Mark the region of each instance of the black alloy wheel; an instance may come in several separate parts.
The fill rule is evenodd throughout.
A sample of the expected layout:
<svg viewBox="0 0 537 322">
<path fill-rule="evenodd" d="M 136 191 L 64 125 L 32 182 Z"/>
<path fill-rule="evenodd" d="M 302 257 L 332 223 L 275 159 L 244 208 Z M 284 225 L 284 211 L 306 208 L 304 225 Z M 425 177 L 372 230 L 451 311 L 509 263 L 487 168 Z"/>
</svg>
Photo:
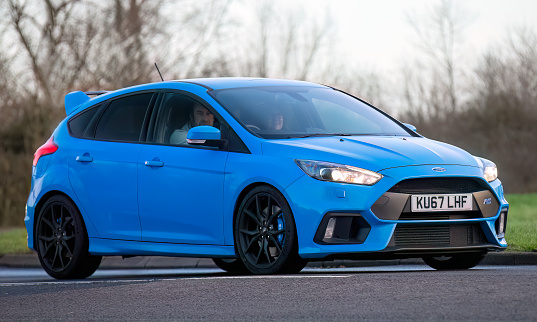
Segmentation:
<svg viewBox="0 0 537 322">
<path fill-rule="evenodd" d="M 225 271 L 229 273 L 236 274 L 246 274 L 251 272 L 248 270 L 240 259 L 233 259 L 213 258 L 213 262 L 217 265 L 216 266 Z"/>
<path fill-rule="evenodd" d="M 434 257 L 430 256 L 422 258 L 425 263 L 431 267 L 438 270 L 463 269 L 468 269 L 474 267 L 480 263 L 483 259 L 486 256 L 487 252 L 476 252 L 474 253 L 470 253 L 458 254 L 450 256 Z"/>
<path fill-rule="evenodd" d="M 45 271 L 52 277 L 59 279 L 85 278 L 93 274 L 101 262 L 102 256 L 93 256 L 88 253 L 88 239 L 83 220 L 75 204 L 68 197 L 61 195 L 55 195 L 46 201 L 40 211 L 36 225 L 36 231 L 35 236 L 36 248 L 40 262 Z"/>
<path fill-rule="evenodd" d="M 291 210 L 284 197 L 275 188 L 268 186 L 259 186 L 250 191 L 243 200 L 239 208 L 234 227 L 235 241 L 237 251 L 245 267 L 251 272 L 255 274 L 298 273 L 308 262 L 299 257 L 297 236 L 295 224 Z"/>
</svg>

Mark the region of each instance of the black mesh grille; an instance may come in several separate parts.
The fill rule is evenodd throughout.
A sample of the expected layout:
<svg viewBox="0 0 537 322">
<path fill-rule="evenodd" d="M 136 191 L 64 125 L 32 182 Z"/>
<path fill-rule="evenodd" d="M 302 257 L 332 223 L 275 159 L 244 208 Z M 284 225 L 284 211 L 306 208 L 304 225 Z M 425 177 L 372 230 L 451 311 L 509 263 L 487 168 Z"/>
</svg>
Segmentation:
<svg viewBox="0 0 537 322">
<path fill-rule="evenodd" d="M 449 214 L 447 213 L 402 213 L 399 218 L 399 220 L 449 220 L 450 218 Z"/>
<path fill-rule="evenodd" d="M 397 225 L 395 232 L 395 246 L 450 246 L 450 226 L 446 225 Z"/>
<path fill-rule="evenodd" d="M 483 231 L 479 225 L 475 224 L 471 225 L 468 225 L 467 230 L 467 241 L 468 245 L 480 244 L 488 242 L 487 241 L 486 236 L 485 236 Z"/>
<path fill-rule="evenodd" d="M 430 178 L 410 179 L 402 181 L 397 184 L 390 189 L 389 192 L 404 193 L 408 194 L 429 193 L 471 193 L 479 191 L 486 190 L 479 182 L 471 178 L 461 178 Z"/>
<path fill-rule="evenodd" d="M 477 245 L 487 243 L 487 240 L 482 229 L 479 224 L 428 225 L 412 224 L 398 224 L 395 230 L 394 237 L 395 246 L 404 247 L 444 247 L 448 246 L 457 247 L 472 245 Z"/>
<path fill-rule="evenodd" d="M 401 214 L 398 220 L 449 220 L 466 219 L 481 218 L 480 211 L 460 211 L 458 212 L 420 212 L 416 213 L 408 212 L 401 213 Z"/>
</svg>

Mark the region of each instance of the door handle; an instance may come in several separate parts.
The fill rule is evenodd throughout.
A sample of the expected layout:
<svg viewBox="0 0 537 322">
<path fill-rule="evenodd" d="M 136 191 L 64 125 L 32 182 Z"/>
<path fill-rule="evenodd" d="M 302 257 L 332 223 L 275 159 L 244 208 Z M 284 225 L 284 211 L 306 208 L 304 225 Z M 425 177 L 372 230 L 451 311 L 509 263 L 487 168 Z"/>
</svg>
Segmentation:
<svg viewBox="0 0 537 322">
<path fill-rule="evenodd" d="M 163 167 L 164 163 L 165 162 L 154 160 L 150 161 L 146 161 L 143 163 L 147 166 L 152 167 Z"/>
<path fill-rule="evenodd" d="M 76 159 L 76 161 L 81 162 L 92 162 L 93 160 L 94 159 L 90 156 L 85 154 L 86 155 L 81 156 L 77 156 Z"/>
</svg>

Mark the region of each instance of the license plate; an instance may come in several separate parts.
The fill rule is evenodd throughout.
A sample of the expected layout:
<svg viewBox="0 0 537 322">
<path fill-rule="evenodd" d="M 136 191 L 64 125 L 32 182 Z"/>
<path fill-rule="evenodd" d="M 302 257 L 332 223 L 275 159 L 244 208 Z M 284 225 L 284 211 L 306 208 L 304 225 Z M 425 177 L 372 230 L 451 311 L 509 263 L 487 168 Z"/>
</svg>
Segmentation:
<svg viewBox="0 0 537 322">
<path fill-rule="evenodd" d="M 444 211 L 459 211 L 472 210 L 472 194 L 460 194 L 438 195 L 429 195 L 411 195 L 411 212 L 421 212 Z"/>
</svg>

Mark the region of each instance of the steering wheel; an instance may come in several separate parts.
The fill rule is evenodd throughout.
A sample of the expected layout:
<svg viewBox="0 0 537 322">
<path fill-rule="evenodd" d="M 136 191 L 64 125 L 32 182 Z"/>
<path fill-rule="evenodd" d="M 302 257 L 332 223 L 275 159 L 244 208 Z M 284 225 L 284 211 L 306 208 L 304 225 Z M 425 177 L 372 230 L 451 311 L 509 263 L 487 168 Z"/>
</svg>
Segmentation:
<svg viewBox="0 0 537 322">
<path fill-rule="evenodd" d="M 247 128 L 251 130 L 258 131 L 260 130 L 260 128 L 254 125 L 247 125 Z"/>
</svg>

